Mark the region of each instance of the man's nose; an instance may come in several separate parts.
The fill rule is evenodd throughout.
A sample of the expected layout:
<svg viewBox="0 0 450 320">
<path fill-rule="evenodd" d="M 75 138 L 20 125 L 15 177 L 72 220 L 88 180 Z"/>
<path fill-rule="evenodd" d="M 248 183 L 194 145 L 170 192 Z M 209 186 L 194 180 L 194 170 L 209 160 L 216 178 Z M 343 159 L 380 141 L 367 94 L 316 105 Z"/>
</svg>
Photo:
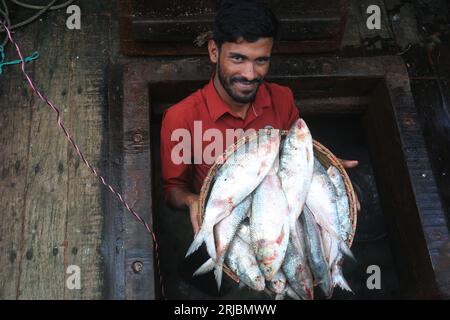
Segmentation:
<svg viewBox="0 0 450 320">
<path fill-rule="evenodd" d="M 249 62 L 248 61 L 244 67 L 244 69 L 242 75 L 245 78 L 249 81 L 251 81 L 255 79 L 256 78 L 256 74 L 253 63 Z"/>
</svg>

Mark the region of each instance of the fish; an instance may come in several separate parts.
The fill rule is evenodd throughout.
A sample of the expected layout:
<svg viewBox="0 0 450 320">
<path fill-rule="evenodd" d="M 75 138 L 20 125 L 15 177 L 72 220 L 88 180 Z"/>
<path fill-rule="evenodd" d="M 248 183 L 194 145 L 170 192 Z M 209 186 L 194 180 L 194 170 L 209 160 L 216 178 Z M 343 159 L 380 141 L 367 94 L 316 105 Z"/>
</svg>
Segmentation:
<svg viewBox="0 0 450 320">
<path fill-rule="evenodd" d="M 250 234 L 256 258 L 259 264 L 261 270 L 266 280 L 271 280 L 273 276 L 277 273 L 283 261 L 289 238 L 289 213 L 287 201 L 281 186 L 281 182 L 277 173 L 277 166 L 275 165 L 269 172 L 253 194 L 252 207 L 252 212 L 250 218 Z"/>
<path fill-rule="evenodd" d="M 280 141 L 280 134 L 279 130 L 263 130 L 258 134 L 258 138 L 250 141 L 238 148 L 225 162 L 220 156 L 217 161 L 224 164 L 218 170 L 218 176 L 213 185 L 207 202 L 203 221 L 199 231 L 196 235 L 186 254 L 186 257 L 196 251 L 204 241 L 205 242 L 208 254 L 213 260 L 217 260 L 216 247 L 214 241 L 213 229 L 215 225 L 230 214 L 234 207 L 251 194 L 266 176 L 269 171 L 272 167 L 274 162 L 278 157 Z"/>
<path fill-rule="evenodd" d="M 305 232 L 304 231 L 305 238 L 306 250 L 309 254 L 307 256 L 312 273 L 316 282 L 327 297 L 331 297 L 332 291 L 332 285 L 330 272 L 328 262 L 325 257 L 325 253 L 324 246 L 322 242 L 321 233 L 320 229 L 315 220 L 308 207 L 305 207 L 300 218 L 303 224 Z"/>
<path fill-rule="evenodd" d="M 308 300 L 312 300 L 314 297 L 313 277 L 307 260 L 307 256 L 305 250 L 306 246 L 304 242 L 304 231 L 302 226 L 297 219 L 295 232 L 297 233 L 296 237 L 300 242 L 300 246 L 293 245 L 291 238 L 288 244 L 284 260 L 282 265 L 282 269 L 287 279 L 288 285 L 301 299 Z"/>
<path fill-rule="evenodd" d="M 306 201 L 304 213 L 308 210 L 314 218 L 316 222 L 320 227 L 320 231 L 322 242 L 324 255 L 327 261 L 328 268 L 331 272 L 330 277 L 330 284 L 326 282 L 320 286 L 329 298 L 333 293 L 333 288 L 338 284 L 346 290 L 350 289 L 343 276 L 341 266 L 344 254 L 354 259 L 353 255 L 341 233 L 340 226 L 339 215 L 343 216 L 343 213 L 339 214 L 338 197 L 338 191 L 328 174 L 327 169 L 315 158 L 314 165 L 313 180 Z"/>
<path fill-rule="evenodd" d="M 339 233 L 342 239 L 348 242 L 350 238 L 353 233 L 352 223 L 350 217 L 350 211 L 349 200 L 347 194 L 344 180 L 338 169 L 334 166 L 330 166 L 327 170 L 327 173 L 336 189 L 336 193 L 337 199 L 336 203 L 338 211 L 339 229 Z"/>
<path fill-rule="evenodd" d="M 288 284 L 296 294 L 304 300 L 312 300 L 314 297 L 314 293 L 313 278 L 308 264 L 306 258 L 297 252 L 297 247 L 293 245 L 291 241 L 289 241 L 286 253 L 285 258 L 282 265 L 282 269 L 286 276 Z"/>
<path fill-rule="evenodd" d="M 353 232 L 352 223 L 350 219 L 350 210 L 348 197 L 347 195 L 344 181 L 338 169 L 331 165 L 327 170 L 327 172 L 337 191 L 337 207 L 339 224 L 339 228 L 338 232 L 342 239 L 348 242 Z M 343 253 L 339 251 L 335 261 L 330 267 L 333 288 L 337 285 L 344 290 L 351 292 L 353 292 L 343 275 L 342 268 L 344 257 Z"/>
<path fill-rule="evenodd" d="M 230 244 L 243 220 L 247 217 L 247 214 L 250 209 L 252 202 L 252 195 L 248 195 L 240 204 L 235 207 L 230 215 L 221 221 L 214 227 L 215 245 L 216 245 L 217 259 L 215 265 L 214 273 L 218 288 L 220 290 L 222 278 L 222 273 L 225 256 Z"/>
<path fill-rule="evenodd" d="M 330 266 L 337 256 L 337 251 L 340 250 L 345 254 L 353 259 L 354 257 L 345 241 L 340 235 L 337 202 L 337 193 L 336 188 L 328 175 L 327 170 L 315 157 L 314 162 L 314 166 L 313 177 L 305 204 L 305 208 L 306 206 L 312 214 L 316 222 L 323 231 L 322 231 L 324 243 L 325 254 L 329 261 Z M 331 239 L 334 239 L 336 246 L 332 245 Z"/>
<path fill-rule="evenodd" d="M 230 270 L 237 275 L 242 283 L 256 291 L 263 291 L 265 288 L 265 278 L 258 266 L 252 247 L 238 236 L 236 236 L 231 243 L 230 248 L 225 261 Z"/>
<path fill-rule="evenodd" d="M 240 285 L 244 285 L 256 291 L 263 291 L 265 288 L 265 279 L 261 271 L 258 266 L 251 244 L 248 221 L 244 221 L 240 226 L 229 246 L 228 250 L 225 257 L 225 263 L 235 275 L 239 277 L 240 281 Z M 195 271 L 193 275 L 196 276 L 209 272 L 215 269 L 216 263 L 211 257 L 206 262 Z"/>
<path fill-rule="evenodd" d="M 311 184 L 313 172 L 314 158 L 312 138 L 311 134 L 306 124 L 303 119 L 298 119 L 292 126 L 289 131 L 286 138 L 282 144 L 280 155 L 279 175 L 284 193 L 288 203 L 290 214 L 290 232 L 293 236 L 292 240 L 294 245 L 299 246 L 300 242 L 295 236 L 295 229 L 296 221 L 301 213 Z"/>
</svg>

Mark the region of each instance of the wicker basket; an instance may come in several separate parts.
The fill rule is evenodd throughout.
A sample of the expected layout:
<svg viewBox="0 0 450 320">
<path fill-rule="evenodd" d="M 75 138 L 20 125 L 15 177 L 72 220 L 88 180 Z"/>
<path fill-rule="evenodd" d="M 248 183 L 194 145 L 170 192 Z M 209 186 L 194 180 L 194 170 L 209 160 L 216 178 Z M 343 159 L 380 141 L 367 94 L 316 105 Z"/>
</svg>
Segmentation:
<svg viewBox="0 0 450 320">
<path fill-rule="evenodd" d="M 348 239 L 346 239 L 350 248 L 353 241 L 356 228 L 357 218 L 357 209 L 355 193 L 349 177 L 341 164 L 335 156 L 325 147 L 317 141 L 313 140 L 313 148 L 315 156 L 326 169 L 331 165 L 334 165 L 339 171 L 343 177 L 349 201 L 350 209 L 350 217 L 352 224 L 352 232 Z M 215 163 L 213 164 L 204 180 L 200 193 L 199 200 L 199 204 L 200 208 L 198 217 L 199 225 L 203 224 L 202 223 L 206 205 L 214 179 L 217 171 L 226 160 L 241 146 L 257 138 L 258 134 L 265 133 L 271 129 L 264 129 L 239 139 L 236 143 L 227 148 L 223 155 L 218 157 Z M 239 277 L 232 272 L 225 264 L 224 266 L 224 272 L 230 277 L 237 282 L 239 282 Z M 289 131 L 282 131 L 281 135 L 285 137 Z"/>
</svg>

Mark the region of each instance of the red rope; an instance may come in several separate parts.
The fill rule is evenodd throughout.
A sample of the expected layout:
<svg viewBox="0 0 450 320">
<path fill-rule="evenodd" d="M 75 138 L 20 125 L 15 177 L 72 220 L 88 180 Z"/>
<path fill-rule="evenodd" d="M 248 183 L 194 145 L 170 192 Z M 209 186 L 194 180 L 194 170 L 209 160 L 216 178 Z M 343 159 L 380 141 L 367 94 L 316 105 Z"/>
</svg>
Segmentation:
<svg viewBox="0 0 450 320">
<path fill-rule="evenodd" d="M 97 170 L 88 162 L 79 148 L 72 138 L 70 134 L 66 129 L 61 120 L 60 112 L 58 108 L 54 106 L 52 102 L 46 98 L 46 96 L 39 90 L 37 88 L 34 83 L 25 70 L 25 62 L 20 49 L 17 43 L 13 39 L 10 31 L 3 21 L 0 21 L 0 23 L 5 29 L 9 39 L 14 45 L 21 61 L 21 69 L 33 91 L 44 102 L 55 112 L 57 113 L 57 123 L 69 141 L 76 150 L 78 155 L 85 164 L 92 172 L 96 177 L 100 179 L 104 186 L 108 188 L 119 200 L 126 208 L 139 222 L 143 224 L 146 229 L 151 236 L 154 243 L 157 269 L 161 286 L 161 294 L 163 298 L 165 298 L 165 294 L 160 266 L 158 250 L 159 249 L 157 239 L 155 233 L 150 228 L 146 221 L 127 204 L 120 193 L 117 192 L 111 185 L 107 183 L 102 175 L 98 174 Z"/>
</svg>

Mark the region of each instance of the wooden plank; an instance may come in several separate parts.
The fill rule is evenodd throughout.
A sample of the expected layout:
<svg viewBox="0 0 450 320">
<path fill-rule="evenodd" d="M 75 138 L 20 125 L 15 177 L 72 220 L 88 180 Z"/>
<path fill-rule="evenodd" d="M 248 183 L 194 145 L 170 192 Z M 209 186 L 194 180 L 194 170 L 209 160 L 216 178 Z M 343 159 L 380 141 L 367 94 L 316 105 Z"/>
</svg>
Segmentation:
<svg viewBox="0 0 450 320">
<path fill-rule="evenodd" d="M 26 214 L 25 207 L 25 199 L 28 192 L 27 175 L 31 119 L 33 98 L 31 92 L 23 84 L 23 77 L 18 66 L 3 67 L 3 73 L 0 77 L 0 150 L 0 196 L 0 299 L 16 299 L 19 280 L 20 261 L 22 257 L 21 253 L 23 242 L 23 222 Z M 22 50 L 28 54 L 34 49 L 35 41 L 35 32 L 29 32 L 18 31 L 14 35 L 20 39 Z M 12 47 L 6 46 L 6 61 L 17 59 Z M 33 76 L 34 64 L 27 64 L 29 74 Z"/>
<path fill-rule="evenodd" d="M 109 135 L 109 174 L 111 181 L 117 185 L 119 191 L 126 202 L 136 212 L 152 227 L 151 171 L 150 144 L 149 126 L 150 122 L 148 89 L 147 82 L 142 80 L 142 71 L 129 65 L 115 64 L 108 67 L 109 87 L 109 124 L 112 129 Z M 148 233 L 144 226 L 136 220 L 112 194 L 108 193 L 106 197 L 108 213 L 105 218 L 105 244 L 104 249 L 106 269 L 105 278 L 105 287 L 106 297 L 112 299 L 155 299 L 156 295 L 155 280 L 157 273 L 154 269 L 154 264 L 152 235 Z M 141 268 L 135 268 L 139 264 Z"/>
<path fill-rule="evenodd" d="M 123 115 L 123 153 L 124 161 L 123 165 L 124 197 L 132 208 L 148 223 L 150 228 L 153 229 L 152 214 L 151 181 L 150 130 L 150 117 L 148 84 L 139 74 L 140 68 L 129 71 L 132 67 L 126 66 L 124 76 L 123 94 L 124 98 Z M 126 299 L 155 299 L 155 271 L 154 250 L 152 237 L 141 223 L 138 223 L 132 215 L 127 212 L 124 221 L 125 277 Z M 138 263 L 142 265 L 138 272 L 133 266 Z"/>
<path fill-rule="evenodd" d="M 69 106 L 68 123 L 76 140 L 84 155 L 100 174 L 105 175 L 105 140 L 104 136 L 106 112 L 105 107 L 106 101 L 104 93 L 104 67 L 108 62 L 110 49 L 109 44 L 109 35 L 110 17 L 106 15 L 90 15 L 84 15 L 83 28 L 79 31 L 75 31 L 71 37 L 70 64 L 70 76 L 67 93 L 67 105 Z M 82 277 L 81 290 L 69 290 L 65 286 L 64 299 L 99 299 L 103 297 L 103 268 L 101 250 L 103 219 L 102 200 L 103 184 L 83 163 L 72 146 L 68 146 L 68 162 L 67 167 L 68 189 L 67 225 L 64 246 L 64 259 L 65 269 L 69 265 L 76 265 L 80 267 Z"/>
<path fill-rule="evenodd" d="M 65 236 L 67 205 L 67 175 L 58 168 L 67 164 L 67 142 L 60 132 L 55 122 L 55 116 L 43 102 L 35 100 L 32 113 L 31 135 L 29 160 L 27 173 L 28 191 L 25 201 L 24 243 L 21 255 L 20 277 L 18 299 L 55 299 L 63 297 L 65 282 L 64 255 L 56 249 L 64 245 Z M 64 49 L 70 46 L 70 40 L 66 37 L 59 37 L 55 36 L 61 32 L 50 23 L 41 24 L 36 39 L 41 56 L 36 66 L 34 80 L 45 93 L 61 110 L 63 118 L 67 119 L 68 109 L 65 93 L 68 85 L 67 72 L 67 63 L 70 53 Z M 64 26 L 66 21 L 64 16 L 54 14 L 52 18 L 57 25 Z"/>
<path fill-rule="evenodd" d="M 125 252 L 123 242 L 124 224 L 123 220 L 125 214 L 123 206 L 111 192 L 105 192 L 105 208 L 103 252 L 105 268 L 104 279 L 105 298 L 110 299 L 125 299 Z M 107 124 L 108 128 L 114 128 L 114 130 L 108 130 L 108 179 L 110 183 L 118 188 L 118 192 L 122 192 L 123 188 L 123 184 L 121 179 L 123 168 L 123 123 L 122 119 L 123 113 L 123 89 L 122 78 L 123 72 L 122 65 L 118 64 L 111 64 L 108 68 L 108 117 Z"/>
</svg>

